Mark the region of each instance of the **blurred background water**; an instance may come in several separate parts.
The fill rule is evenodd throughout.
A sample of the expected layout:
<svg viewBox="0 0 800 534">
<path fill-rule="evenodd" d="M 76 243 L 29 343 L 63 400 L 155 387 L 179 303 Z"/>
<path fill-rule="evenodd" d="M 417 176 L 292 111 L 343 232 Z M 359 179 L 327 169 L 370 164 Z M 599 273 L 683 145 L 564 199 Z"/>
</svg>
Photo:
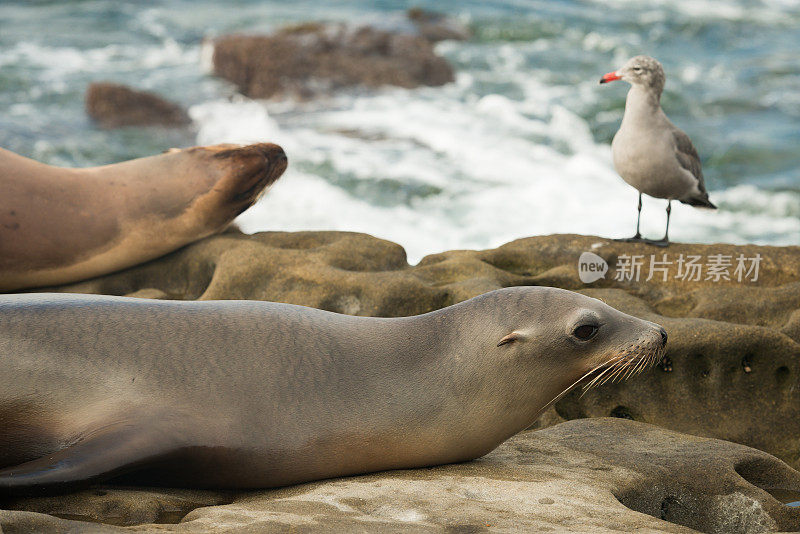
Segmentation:
<svg viewBox="0 0 800 534">
<path fill-rule="evenodd" d="M 320 229 L 363 231 L 404 244 L 412 261 L 446 249 L 492 247 L 518 237 L 554 233 L 587 233 L 619 238 L 634 233 L 637 193 L 613 171 L 609 144 L 622 116 L 627 84 L 598 85 L 599 77 L 638 53 L 653 55 L 663 62 L 668 80 L 662 103 L 669 117 L 692 137 L 703 161 L 710 197 L 721 208 L 716 213 L 675 205 L 670 235 L 677 241 L 800 244 L 800 2 L 793 0 L 531 0 L 295 1 L 291 2 L 182 0 L 124 2 L 111 0 L 1 1 L 0 6 L 0 146 L 47 163 L 68 166 L 98 165 L 154 154 L 172 146 L 266 140 L 282 144 L 290 157 L 290 168 L 273 189 L 238 221 L 246 231 Z M 316 20 L 400 26 L 407 8 L 417 6 L 447 14 L 470 26 L 475 36 L 470 42 L 441 42 L 436 47 L 456 68 L 456 82 L 439 88 L 386 89 L 371 93 L 349 92 L 306 103 L 252 101 L 238 95 L 231 85 L 210 75 L 206 39 L 233 32 L 264 33 L 293 22 Z M 189 108 L 196 127 L 190 132 L 147 129 L 99 130 L 84 114 L 84 92 L 89 82 L 105 79 L 158 93 Z M 649 199 L 645 204 L 642 228 L 648 237 L 662 237 L 665 201 Z"/>
</svg>

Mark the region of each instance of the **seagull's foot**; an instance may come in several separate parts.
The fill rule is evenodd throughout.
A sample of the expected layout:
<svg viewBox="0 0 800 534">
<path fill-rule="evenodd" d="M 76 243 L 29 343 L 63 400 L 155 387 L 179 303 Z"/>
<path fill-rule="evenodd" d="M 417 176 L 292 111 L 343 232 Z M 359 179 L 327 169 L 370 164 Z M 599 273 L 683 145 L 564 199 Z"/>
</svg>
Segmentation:
<svg viewBox="0 0 800 534">
<path fill-rule="evenodd" d="M 631 243 L 640 242 L 648 242 L 648 240 L 643 238 L 642 237 L 640 233 L 638 233 L 632 237 L 628 238 L 622 238 L 614 239 L 614 241 L 621 242 L 627 242 Z"/>
<path fill-rule="evenodd" d="M 654 246 L 661 247 L 668 247 L 670 243 L 668 239 L 664 238 L 660 240 L 655 240 L 644 238 L 639 234 L 629 238 L 618 238 L 613 240 L 617 242 L 636 243 L 643 243 Z"/>
<path fill-rule="evenodd" d="M 660 247 L 668 247 L 670 243 L 668 239 L 664 238 L 665 239 L 657 240 L 653 240 L 645 239 L 642 241 L 650 245 Z"/>
</svg>

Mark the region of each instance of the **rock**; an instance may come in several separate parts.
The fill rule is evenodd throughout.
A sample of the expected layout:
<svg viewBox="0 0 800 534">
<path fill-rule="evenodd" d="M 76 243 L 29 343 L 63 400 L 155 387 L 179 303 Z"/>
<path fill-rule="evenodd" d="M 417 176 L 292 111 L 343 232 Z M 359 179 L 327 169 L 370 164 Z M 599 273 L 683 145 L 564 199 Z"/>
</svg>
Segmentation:
<svg viewBox="0 0 800 534">
<path fill-rule="evenodd" d="M 23 498 L 1 504 L 0 527 L 8 532 L 121 531 L 116 525 L 140 524 L 132 530 L 196 532 L 356 532 L 474 532 L 509 531 L 599 532 L 640 531 L 677 533 L 699 531 L 730 534 L 799 529 L 800 508 L 788 507 L 768 493 L 800 496 L 800 474 L 767 453 L 732 443 L 684 435 L 637 422 L 609 418 L 571 421 L 540 431 L 528 431 L 515 436 L 483 458 L 466 463 L 329 480 L 268 491 L 227 493 L 101 487 L 59 498 Z M 141 524 L 156 518 L 161 524 Z"/>
<path fill-rule="evenodd" d="M 49 530 L 49 525 L 62 526 L 70 519 L 116 526 L 126 526 L 144 524 L 176 524 L 189 512 L 200 507 L 224 505 L 232 502 L 235 494 L 230 492 L 222 492 L 176 489 L 146 488 L 134 488 L 119 486 L 99 486 L 91 489 L 71 494 L 32 498 L 6 499 L 0 502 L 0 508 L 27 512 L 16 516 L 11 525 L 30 524 L 28 531 Z M 4 524 L 3 511 L 0 511 L 0 527 L 10 529 L 9 524 Z"/>
<path fill-rule="evenodd" d="M 434 43 L 445 40 L 456 40 L 461 41 L 468 40 L 471 36 L 471 32 L 468 27 L 461 25 L 442 14 L 415 7 L 408 10 L 406 14 L 408 18 L 415 26 L 420 35 L 429 41 Z"/>
<path fill-rule="evenodd" d="M 154 94 L 133 89 L 123 85 L 103 82 L 89 84 L 86 95 L 86 109 L 89 116 L 104 128 L 114 128 L 130 126 L 161 126 L 174 127 L 185 126 L 191 123 L 189 116 L 181 107 Z"/>
<path fill-rule="evenodd" d="M 445 59 L 436 55 L 429 41 L 423 37 L 367 27 L 351 28 L 342 24 L 328 25 L 312 23 L 283 29 L 270 36 L 229 35 L 217 39 L 214 44 L 213 64 L 215 74 L 235 83 L 242 93 L 253 98 L 292 97 L 305 99 L 328 94 L 339 89 L 353 87 L 377 88 L 386 85 L 410 88 L 421 86 L 438 86 L 454 81 L 453 69 Z"/>
<path fill-rule="evenodd" d="M 665 250 L 589 236 L 560 235 L 525 238 L 488 251 L 451 251 L 426 257 L 416 266 L 409 266 L 401 246 L 363 234 L 340 232 L 267 232 L 250 236 L 233 232 L 205 239 L 155 261 L 111 275 L 49 290 L 180 299 L 259 299 L 300 304 L 348 314 L 376 316 L 405 316 L 428 312 L 498 288 L 516 285 L 546 285 L 576 290 L 603 300 L 623 311 L 663 324 L 669 334 L 668 352 L 660 365 L 631 380 L 594 389 L 581 398 L 579 390 L 563 398 L 539 423 L 539 428 L 566 419 L 615 415 L 693 434 L 735 441 L 770 452 L 795 467 L 800 467 L 800 247 L 673 244 Z M 762 257 L 757 281 L 742 280 L 675 280 L 678 257 L 698 256 L 705 258 L 720 254 L 726 256 Z M 669 266 L 666 283 L 661 273 L 646 282 L 646 272 L 639 281 L 614 279 L 625 256 L 652 255 L 659 261 L 665 253 L 677 263 Z M 612 266 L 604 278 L 587 285 L 578 278 L 578 257 L 590 250 Z"/>
</svg>

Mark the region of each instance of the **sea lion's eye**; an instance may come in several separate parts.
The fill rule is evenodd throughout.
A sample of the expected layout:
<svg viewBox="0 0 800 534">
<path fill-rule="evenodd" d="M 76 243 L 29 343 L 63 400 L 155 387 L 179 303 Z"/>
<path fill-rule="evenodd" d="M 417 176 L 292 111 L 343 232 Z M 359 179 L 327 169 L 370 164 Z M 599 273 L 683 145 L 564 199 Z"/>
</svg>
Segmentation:
<svg viewBox="0 0 800 534">
<path fill-rule="evenodd" d="M 598 327 L 594 325 L 589 324 L 585 324 L 577 327 L 573 332 L 573 336 L 581 340 L 585 341 L 590 339 L 594 337 L 598 331 Z"/>
</svg>

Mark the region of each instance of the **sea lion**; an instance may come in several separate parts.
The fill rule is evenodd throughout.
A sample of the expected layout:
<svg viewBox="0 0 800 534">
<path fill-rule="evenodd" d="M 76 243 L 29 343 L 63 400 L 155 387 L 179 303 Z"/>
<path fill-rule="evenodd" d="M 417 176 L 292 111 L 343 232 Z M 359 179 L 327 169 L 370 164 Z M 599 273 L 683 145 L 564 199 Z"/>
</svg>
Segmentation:
<svg viewBox="0 0 800 534">
<path fill-rule="evenodd" d="M 256 301 L 158 301 L 120 297 L 41 293 L 0 296 L 0 494 L 30 494 L 65 491 L 133 472 L 137 483 L 214 488 L 265 488 L 382 470 L 419 467 L 470 460 L 486 454 L 508 438 L 532 424 L 544 409 L 583 379 L 593 383 L 638 372 L 662 357 L 667 335 L 660 326 L 622 313 L 598 300 L 558 288 L 518 287 L 494 291 L 434 312 L 406 318 L 355 317 L 294 305 Z"/>
<path fill-rule="evenodd" d="M 222 230 L 239 214 L 255 202 L 266 187 L 276 181 L 286 169 L 288 159 L 278 145 L 263 143 L 246 146 L 220 145 L 173 150 L 163 154 L 94 168 L 72 169 L 52 167 L 0 148 L 0 292 L 73 282 L 122 269 L 163 255 L 189 243 Z"/>
</svg>

